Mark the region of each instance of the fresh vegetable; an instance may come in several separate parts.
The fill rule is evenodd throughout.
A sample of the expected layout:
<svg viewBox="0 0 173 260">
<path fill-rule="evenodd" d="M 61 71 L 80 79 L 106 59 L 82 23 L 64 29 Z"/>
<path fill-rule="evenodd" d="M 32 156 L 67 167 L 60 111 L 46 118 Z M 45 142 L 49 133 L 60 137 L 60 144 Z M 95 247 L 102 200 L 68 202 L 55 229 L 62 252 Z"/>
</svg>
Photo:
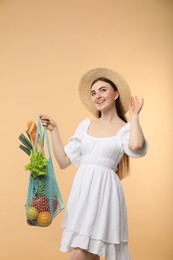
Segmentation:
<svg viewBox="0 0 173 260">
<path fill-rule="evenodd" d="M 40 226 L 45 227 L 50 225 L 52 220 L 51 217 L 50 212 L 48 211 L 43 211 L 45 212 L 40 212 L 37 219 L 37 222 Z"/>
<path fill-rule="evenodd" d="M 29 149 L 22 145 L 19 145 L 19 148 L 25 152 L 26 154 L 30 155 L 31 153 L 31 151 Z"/>
<path fill-rule="evenodd" d="M 32 226 L 36 226 L 37 224 L 37 220 L 36 219 L 32 220 L 27 219 L 27 223 Z"/>
<path fill-rule="evenodd" d="M 26 133 L 28 137 L 29 138 L 25 137 L 25 136 L 24 134 L 20 134 L 19 139 L 22 143 L 23 144 L 19 145 L 19 148 L 25 152 L 26 154 L 30 155 L 32 150 L 33 150 L 33 147 L 31 141 L 29 137 L 29 134 L 26 130 Z"/>
<path fill-rule="evenodd" d="M 55 199 L 54 198 L 53 203 L 54 212 L 57 210 L 58 206 L 58 201 L 59 200 Z"/>
<path fill-rule="evenodd" d="M 47 159 L 45 158 L 43 154 L 40 154 L 40 153 L 36 151 L 32 151 L 30 157 L 30 163 L 25 166 L 25 170 L 29 170 L 31 173 L 32 178 L 34 179 L 38 178 L 38 177 L 43 175 L 47 175 L 47 171 L 46 167 L 48 163 Z"/>
<path fill-rule="evenodd" d="M 32 142 L 30 134 L 28 130 L 26 131 L 25 131 L 30 142 L 31 142 Z M 33 144 L 31 143 L 32 147 L 33 149 Z"/>
<path fill-rule="evenodd" d="M 38 199 L 34 199 L 32 202 L 32 204 L 38 211 L 39 212 L 48 211 L 49 207 L 48 201 L 47 200 L 44 196 L 40 196 Z"/>
<path fill-rule="evenodd" d="M 46 184 L 46 178 L 47 180 L 46 176 L 40 176 L 38 179 L 38 183 L 37 194 L 36 195 L 37 197 L 44 196 L 46 197 L 47 193 Z"/>
<path fill-rule="evenodd" d="M 32 220 L 37 219 L 38 215 L 39 214 L 37 209 L 34 207 L 32 206 L 28 208 L 27 213 L 27 218 L 28 220 Z"/>
<path fill-rule="evenodd" d="M 26 136 L 22 133 L 20 134 L 19 139 L 22 143 L 23 144 L 19 145 L 19 148 L 24 151 L 27 155 L 30 155 L 34 148 L 36 135 L 37 127 L 37 125 L 32 121 L 28 121 L 27 124 L 27 131 L 25 131 L 27 136 Z M 36 149 L 39 153 L 42 153 L 42 145 L 40 136 L 38 133 L 38 141 Z"/>
</svg>

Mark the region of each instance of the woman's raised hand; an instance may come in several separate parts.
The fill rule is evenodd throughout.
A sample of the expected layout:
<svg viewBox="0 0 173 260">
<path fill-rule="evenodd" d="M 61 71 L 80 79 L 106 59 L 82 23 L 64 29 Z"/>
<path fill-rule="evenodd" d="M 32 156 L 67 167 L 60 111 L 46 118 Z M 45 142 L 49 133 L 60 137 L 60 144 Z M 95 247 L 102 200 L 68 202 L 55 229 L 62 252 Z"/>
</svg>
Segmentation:
<svg viewBox="0 0 173 260">
<path fill-rule="evenodd" d="M 48 130 L 53 131 L 57 126 L 56 122 L 50 117 L 46 115 L 40 115 L 40 119 L 43 126 L 46 126 Z"/>
<path fill-rule="evenodd" d="M 133 97 L 133 95 L 130 99 L 129 106 L 129 111 L 130 117 L 134 115 L 138 115 L 140 112 L 142 108 L 144 103 L 144 99 L 142 98 L 140 101 L 139 98 L 137 96 Z"/>
</svg>

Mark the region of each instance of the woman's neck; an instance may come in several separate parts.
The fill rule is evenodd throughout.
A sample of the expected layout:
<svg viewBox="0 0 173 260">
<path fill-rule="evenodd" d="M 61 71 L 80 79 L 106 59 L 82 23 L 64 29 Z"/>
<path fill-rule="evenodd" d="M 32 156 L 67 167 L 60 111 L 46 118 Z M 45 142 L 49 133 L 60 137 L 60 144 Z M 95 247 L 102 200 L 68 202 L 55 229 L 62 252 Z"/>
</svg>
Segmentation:
<svg viewBox="0 0 173 260">
<path fill-rule="evenodd" d="M 120 119 L 118 115 L 116 110 L 112 110 L 114 111 L 103 112 L 101 113 L 101 117 L 98 119 L 104 122 L 108 122 L 117 121 L 119 119 Z"/>
</svg>

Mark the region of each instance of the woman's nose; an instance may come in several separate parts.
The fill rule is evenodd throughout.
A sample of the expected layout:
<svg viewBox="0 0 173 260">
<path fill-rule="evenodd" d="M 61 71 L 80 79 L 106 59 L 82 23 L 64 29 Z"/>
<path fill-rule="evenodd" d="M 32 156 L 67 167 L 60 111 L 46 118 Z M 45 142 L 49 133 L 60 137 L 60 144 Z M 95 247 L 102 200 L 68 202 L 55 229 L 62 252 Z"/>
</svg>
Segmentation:
<svg viewBox="0 0 173 260">
<path fill-rule="evenodd" d="M 101 93 L 99 92 L 96 93 L 96 98 L 97 98 L 101 97 Z"/>
</svg>

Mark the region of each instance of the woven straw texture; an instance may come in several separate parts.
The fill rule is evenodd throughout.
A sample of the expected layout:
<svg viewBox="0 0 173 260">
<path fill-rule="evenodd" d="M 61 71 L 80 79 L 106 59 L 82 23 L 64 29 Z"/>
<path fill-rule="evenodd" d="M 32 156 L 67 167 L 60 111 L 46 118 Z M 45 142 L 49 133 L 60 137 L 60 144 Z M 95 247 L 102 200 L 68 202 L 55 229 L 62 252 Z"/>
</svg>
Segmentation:
<svg viewBox="0 0 173 260">
<path fill-rule="evenodd" d="M 98 68 L 97 68 L 90 70 L 83 75 L 80 81 L 79 86 L 79 92 L 80 98 L 85 107 L 93 114 L 96 116 L 97 112 L 91 100 L 91 96 L 90 92 L 91 86 L 94 80 L 98 79 L 100 77 L 104 77 L 112 81 L 116 86 L 119 92 L 120 97 L 120 102 L 123 114 L 126 114 L 128 110 L 129 104 L 129 100 L 131 96 L 131 92 L 128 84 L 124 78 L 118 73 L 110 69 L 102 67 Z"/>
</svg>

